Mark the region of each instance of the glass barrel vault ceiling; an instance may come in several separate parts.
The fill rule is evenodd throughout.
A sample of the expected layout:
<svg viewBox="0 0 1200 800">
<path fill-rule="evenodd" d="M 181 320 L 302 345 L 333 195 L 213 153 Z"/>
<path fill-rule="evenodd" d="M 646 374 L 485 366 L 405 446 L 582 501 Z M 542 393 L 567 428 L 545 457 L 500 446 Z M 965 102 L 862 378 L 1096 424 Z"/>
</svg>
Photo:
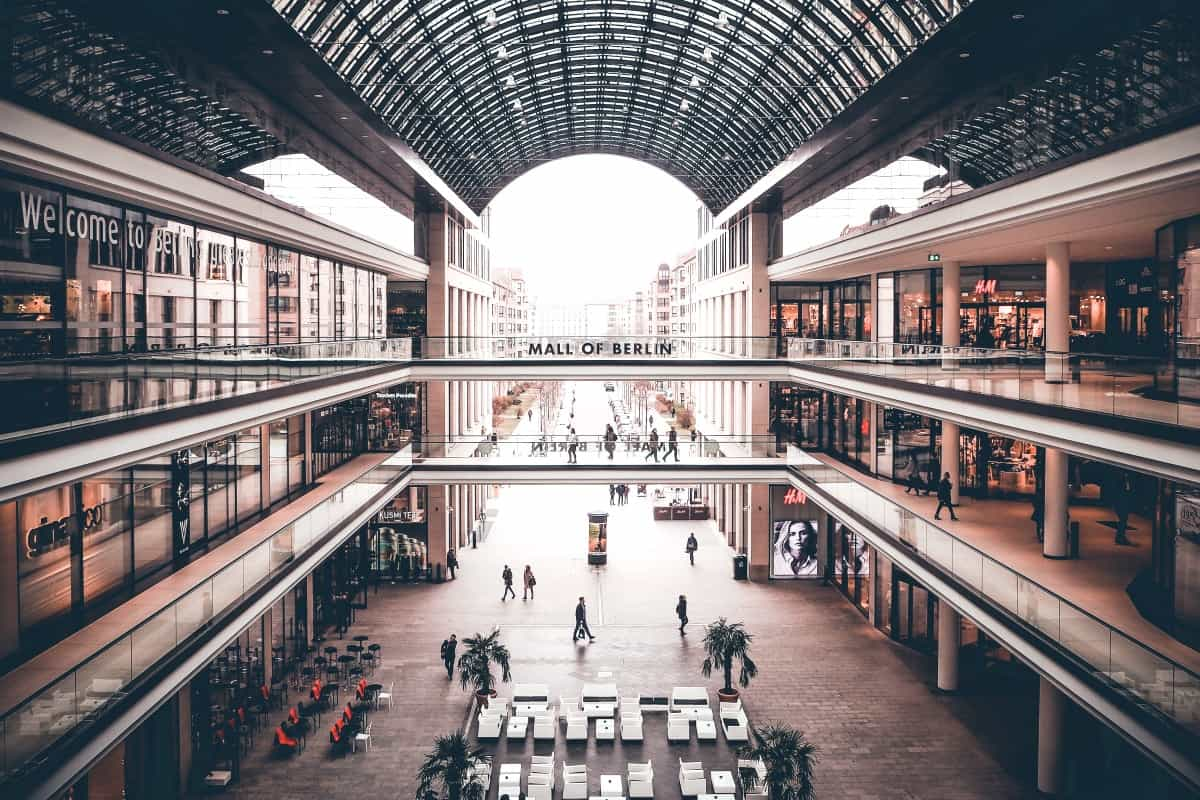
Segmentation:
<svg viewBox="0 0 1200 800">
<path fill-rule="evenodd" d="M 55 107 L 184 160 L 225 174 L 286 152 L 279 141 L 253 123 L 182 80 L 159 59 L 109 33 L 97 30 L 58 0 L 6 0 L 11 28 L 12 87 L 15 92 L 42 104 Z"/>
<path fill-rule="evenodd" d="M 629 156 L 663 168 L 691 188 L 711 210 L 723 209 L 968 5 L 967 0 L 827 0 L 721 2 L 717 0 L 506 0 L 502 3 L 455 0 L 272 0 L 274 7 L 342 77 L 473 209 L 480 210 L 510 181 L 540 163 L 579 152 L 605 152 Z"/>
</svg>

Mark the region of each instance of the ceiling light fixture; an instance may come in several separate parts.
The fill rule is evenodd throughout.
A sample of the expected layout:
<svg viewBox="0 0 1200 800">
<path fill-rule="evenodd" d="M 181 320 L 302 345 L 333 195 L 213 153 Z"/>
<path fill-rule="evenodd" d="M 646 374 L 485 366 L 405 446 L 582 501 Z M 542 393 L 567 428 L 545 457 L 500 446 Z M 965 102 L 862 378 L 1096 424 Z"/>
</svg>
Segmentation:
<svg viewBox="0 0 1200 800">
<path fill-rule="evenodd" d="M 1103 248 L 1107 251 L 1109 251 L 1113 250 L 1113 246 L 1109 245 L 1108 245 Z"/>
<path fill-rule="evenodd" d="M 262 55 L 264 55 L 269 56 L 274 55 L 275 51 L 271 49 L 264 49 L 260 51 Z"/>
<path fill-rule="evenodd" d="M 230 14 L 229 9 L 221 8 L 216 9 L 216 14 L 220 16 L 227 16 Z"/>
<path fill-rule="evenodd" d="M 689 110 L 691 106 L 690 101 L 686 99 L 681 101 L 680 109 L 685 112 Z"/>
<path fill-rule="evenodd" d="M 910 96 L 906 95 L 901 95 L 899 99 L 902 101 L 908 101 L 910 100 Z"/>
<path fill-rule="evenodd" d="M 713 52 L 711 47 L 706 46 L 703 51 L 702 56 L 704 61 L 708 63 L 712 63 L 714 58 Z"/>
<path fill-rule="evenodd" d="M 498 19 L 494 9 L 489 9 L 485 16 L 485 25 L 487 29 L 492 29 L 496 27 L 498 23 Z"/>
<path fill-rule="evenodd" d="M 316 99 L 323 99 L 324 95 L 323 94 L 318 92 L 313 94 L 312 97 Z"/>
<path fill-rule="evenodd" d="M 699 76 L 692 76 L 690 83 L 691 88 L 700 88 L 701 82 Z"/>
<path fill-rule="evenodd" d="M 959 53 L 959 58 L 961 59 L 965 59 L 970 57 L 970 53 L 966 51 L 963 51 Z"/>
<path fill-rule="evenodd" d="M 503 60 L 508 57 L 508 53 L 506 48 L 504 45 L 500 45 L 497 50 L 497 58 Z"/>
<path fill-rule="evenodd" d="M 345 121 L 349 119 L 350 118 L 346 115 L 339 115 L 339 119 L 343 121 Z"/>
<path fill-rule="evenodd" d="M 505 78 L 505 86 L 510 88 L 515 86 L 516 82 L 514 76 L 510 75 Z"/>
<path fill-rule="evenodd" d="M 1020 21 L 1025 18 L 1025 14 L 1021 12 L 1014 12 L 1011 16 L 1012 21 Z"/>
<path fill-rule="evenodd" d="M 871 123 L 877 123 L 879 122 L 879 118 L 877 117 L 872 117 L 870 120 Z"/>
<path fill-rule="evenodd" d="M 730 21 L 727 12 L 721 11 L 719 14 L 717 24 L 718 28 L 726 32 L 730 26 Z"/>
</svg>

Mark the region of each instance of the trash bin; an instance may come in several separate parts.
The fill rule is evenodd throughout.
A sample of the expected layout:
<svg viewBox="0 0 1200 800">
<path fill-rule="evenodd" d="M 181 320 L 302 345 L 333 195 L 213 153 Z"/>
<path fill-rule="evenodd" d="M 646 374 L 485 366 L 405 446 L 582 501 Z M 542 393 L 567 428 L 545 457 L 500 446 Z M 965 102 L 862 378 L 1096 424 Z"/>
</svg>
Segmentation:
<svg viewBox="0 0 1200 800">
<path fill-rule="evenodd" d="M 1068 557 L 1074 559 L 1078 559 L 1080 555 L 1080 524 L 1077 520 L 1069 522 L 1068 539 Z"/>
<path fill-rule="evenodd" d="M 748 559 L 746 555 L 742 554 L 738 554 L 733 557 L 733 576 L 735 580 L 748 580 Z"/>
</svg>

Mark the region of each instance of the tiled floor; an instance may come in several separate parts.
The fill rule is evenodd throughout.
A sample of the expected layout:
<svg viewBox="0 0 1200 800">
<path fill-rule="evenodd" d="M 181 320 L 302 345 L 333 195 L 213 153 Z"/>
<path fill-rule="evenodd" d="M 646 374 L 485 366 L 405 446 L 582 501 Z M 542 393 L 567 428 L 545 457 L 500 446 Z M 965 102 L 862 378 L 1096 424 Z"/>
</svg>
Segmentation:
<svg viewBox="0 0 1200 800">
<path fill-rule="evenodd" d="M 943 696 L 932 692 L 932 660 L 893 643 L 873 628 L 834 589 L 814 583 L 748 584 L 731 580 L 730 553 L 709 523 L 653 522 L 646 500 L 610 509 L 604 486 L 507 488 L 497 500 L 501 508 L 494 533 L 478 551 L 463 550 L 458 581 L 432 586 L 382 586 L 354 626 L 383 645 L 385 660 L 376 680 L 396 683 L 396 708 L 374 713 L 374 751 L 335 759 L 322 732 L 310 737 L 307 751 L 287 761 L 269 756 L 269 737 L 260 734 L 256 750 L 243 762 L 241 780 L 227 794 L 240 800 L 292 797 L 412 797 L 415 789 L 414 775 L 434 736 L 468 724 L 469 694 L 447 679 L 438 657 L 438 645 L 452 630 L 461 637 L 498 625 L 513 655 L 513 681 L 549 683 L 552 696 L 577 695 L 584 681 L 613 680 L 624 693 L 686 685 L 707 685 L 714 700 L 718 682 L 701 676 L 701 625 L 721 615 L 744 621 L 756 637 L 754 651 L 761 673 L 743 696 L 752 723 L 774 718 L 803 729 L 819 748 L 818 789 L 824 798 L 1031 798 L 1035 699 L 1022 689 L 1005 696 Z M 625 761 L 654 761 L 656 797 L 678 797 L 677 759 L 702 760 L 707 770 L 733 767 L 734 755 L 725 741 L 668 745 L 662 717 L 646 716 L 645 743 L 565 743 L 560 735 L 553 748 L 557 759 L 590 765 L 592 790 L 598 794 L 600 774 L 624 772 Z M 609 564 L 600 568 L 586 565 L 586 511 L 598 508 L 610 511 Z M 518 576 L 527 562 L 538 576 L 537 599 L 500 601 L 500 571 L 507 562 Z M 572 644 L 570 637 L 575 599 L 586 596 L 596 643 Z M 513 742 L 486 745 L 500 763 L 551 751 L 549 743 Z M 679 593 L 688 594 L 692 624 L 686 638 L 677 633 L 673 610 Z M 695 568 L 688 565 L 682 545 L 693 527 L 702 543 Z"/>
</svg>

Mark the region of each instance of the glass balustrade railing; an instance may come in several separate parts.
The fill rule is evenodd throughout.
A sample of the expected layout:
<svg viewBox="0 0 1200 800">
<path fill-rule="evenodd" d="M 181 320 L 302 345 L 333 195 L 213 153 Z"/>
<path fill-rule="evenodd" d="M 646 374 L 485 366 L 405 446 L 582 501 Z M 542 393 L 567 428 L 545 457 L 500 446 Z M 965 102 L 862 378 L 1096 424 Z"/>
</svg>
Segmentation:
<svg viewBox="0 0 1200 800">
<path fill-rule="evenodd" d="M 653 445 L 646 436 L 619 436 L 615 442 L 606 442 L 602 435 L 580 435 L 573 439 L 563 432 L 551 435 L 517 435 L 493 440 L 485 436 L 467 437 L 423 437 L 417 462 L 428 459 L 444 459 L 454 461 L 485 461 L 495 465 L 535 465 L 558 464 L 641 466 L 654 463 L 705 464 L 721 462 L 760 462 L 766 458 L 786 465 L 790 450 L 771 435 L 749 436 L 698 436 L 694 440 L 687 435 L 682 435 L 673 447 L 665 436 Z"/>
<path fill-rule="evenodd" d="M 1084 353 L 1068 353 L 893 343 L 794 338 L 786 340 L 787 359 L 792 363 L 851 370 L 856 374 L 876 376 L 1041 404 L 1191 427 L 1200 426 L 1200 404 L 1178 399 L 1191 386 L 1200 386 L 1200 381 L 1191 376 L 1199 362 L 1193 357 L 1169 363 L 1164 359 Z"/>
<path fill-rule="evenodd" d="M 267 389 L 392 362 L 408 363 L 413 355 L 411 338 L 383 340 L 359 340 L 288 345 L 266 345 L 153 352 L 104 361 L 86 359 L 0 363 L 0 387 L 6 395 L 6 412 L 0 419 L 0 442 L 200 403 L 257 393 Z"/>
<path fill-rule="evenodd" d="M 308 552 L 331 530 L 347 522 L 373 501 L 385 500 L 411 465 L 411 452 L 405 448 L 280 529 L 234 561 L 201 580 L 177 600 L 135 626 L 84 661 L 68 669 L 53 682 L 14 706 L 0 718 L 0 763 L 5 777 L 12 777 L 40 761 L 58 740 L 95 720 L 112 703 L 127 695 L 132 683 L 193 636 L 206 629 L 225 612 L 281 571 L 290 562 Z"/>
<path fill-rule="evenodd" d="M 894 537 L 897 541 L 943 569 L 965 587 L 1035 629 L 1078 659 L 1105 683 L 1195 735 L 1200 735 L 1200 675 L 1136 640 L 1040 584 L 1002 564 L 965 541 L 839 471 L 812 458 L 793 459 L 792 469 L 832 498 Z"/>
</svg>

